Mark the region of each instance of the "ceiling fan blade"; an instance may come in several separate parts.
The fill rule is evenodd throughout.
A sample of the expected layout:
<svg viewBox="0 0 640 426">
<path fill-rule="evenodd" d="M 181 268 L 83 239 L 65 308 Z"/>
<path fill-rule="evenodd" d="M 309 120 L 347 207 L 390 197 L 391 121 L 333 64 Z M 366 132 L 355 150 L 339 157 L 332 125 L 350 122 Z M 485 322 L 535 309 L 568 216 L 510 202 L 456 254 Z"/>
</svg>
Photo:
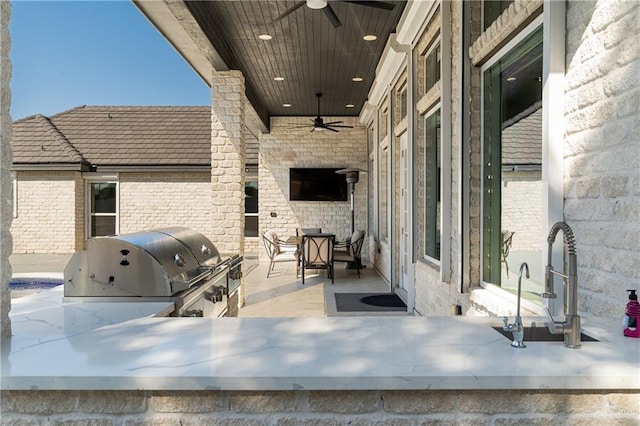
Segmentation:
<svg viewBox="0 0 640 426">
<path fill-rule="evenodd" d="M 380 9 L 388 10 L 392 10 L 395 8 L 395 4 L 393 4 L 388 2 L 380 1 L 368 1 L 348 0 L 342 0 L 342 2 L 347 3 L 351 3 L 360 5 L 365 6 L 372 7 Z"/>
<path fill-rule="evenodd" d="M 332 122 L 324 123 L 326 125 L 334 125 L 343 123 L 343 121 L 336 121 Z"/>
<path fill-rule="evenodd" d="M 331 125 L 331 127 L 342 128 L 353 128 L 353 126 L 347 125 Z"/>
<path fill-rule="evenodd" d="M 342 26 L 342 24 L 331 6 L 331 5 L 327 4 L 322 10 L 335 28 Z"/>
<path fill-rule="evenodd" d="M 306 4 L 306 0 L 302 0 L 297 3 L 293 6 L 277 17 L 269 24 L 271 24 L 275 23 L 281 20 L 287 16 L 294 12 L 301 7 Z"/>
<path fill-rule="evenodd" d="M 323 128 L 330 131 L 337 132 L 339 131 L 330 127 L 324 126 L 321 128 Z"/>
</svg>

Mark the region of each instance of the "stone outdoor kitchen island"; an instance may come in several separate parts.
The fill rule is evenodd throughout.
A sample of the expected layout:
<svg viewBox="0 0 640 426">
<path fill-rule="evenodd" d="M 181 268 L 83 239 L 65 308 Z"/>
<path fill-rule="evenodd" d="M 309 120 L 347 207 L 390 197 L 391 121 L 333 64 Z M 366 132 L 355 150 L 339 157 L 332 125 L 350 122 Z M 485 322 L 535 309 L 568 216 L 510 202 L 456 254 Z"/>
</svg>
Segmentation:
<svg viewBox="0 0 640 426">
<path fill-rule="evenodd" d="M 583 330 L 600 341 L 584 342 L 581 349 L 566 349 L 561 342 L 527 342 L 527 349 L 511 348 L 510 341 L 490 327 L 501 322 L 488 317 L 353 317 L 331 318 L 156 318 L 172 308 L 169 303 L 62 303 L 62 289 L 54 289 L 15 300 L 12 316 L 14 335 L 2 343 L 2 403 L 3 423 L 21 420 L 115 424 L 200 424 L 373 424 L 419 424 L 423 421 L 444 422 L 490 422 L 599 421 L 633 424 L 640 413 L 640 341 L 620 336 L 618 320 L 586 319 Z M 545 321 L 540 318 L 524 318 L 525 324 Z"/>
</svg>

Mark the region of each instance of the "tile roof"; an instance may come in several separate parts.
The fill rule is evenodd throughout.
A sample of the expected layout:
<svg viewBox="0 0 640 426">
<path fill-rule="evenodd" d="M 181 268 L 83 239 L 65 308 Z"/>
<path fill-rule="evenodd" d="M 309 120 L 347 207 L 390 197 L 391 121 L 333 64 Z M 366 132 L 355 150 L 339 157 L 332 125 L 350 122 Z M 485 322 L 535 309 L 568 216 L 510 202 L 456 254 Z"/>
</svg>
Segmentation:
<svg viewBox="0 0 640 426">
<path fill-rule="evenodd" d="M 48 117 L 38 114 L 14 121 L 12 144 L 14 165 L 23 164 L 37 165 L 52 164 L 89 164 L 96 166 L 209 166 L 211 156 L 211 108 L 207 106 L 168 106 L 164 107 L 148 106 L 82 106 Z"/>
</svg>

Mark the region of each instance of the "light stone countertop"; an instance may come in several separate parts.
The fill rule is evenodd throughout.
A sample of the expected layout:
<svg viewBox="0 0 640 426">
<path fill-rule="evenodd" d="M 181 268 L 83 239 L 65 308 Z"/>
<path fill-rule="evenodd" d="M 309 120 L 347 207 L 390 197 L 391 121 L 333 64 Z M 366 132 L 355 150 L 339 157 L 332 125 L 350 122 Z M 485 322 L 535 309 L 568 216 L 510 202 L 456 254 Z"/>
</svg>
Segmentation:
<svg viewBox="0 0 640 426">
<path fill-rule="evenodd" d="M 179 390 L 220 389 L 226 390 L 469 389 L 640 389 L 640 340 L 621 336 L 620 319 L 583 319 L 583 331 L 601 340 L 597 342 L 582 342 L 582 349 L 567 349 L 559 342 L 527 342 L 524 349 L 511 348 L 509 340 L 489 326 L 502 324 L 500 318 L 478 317 L 424 317 L 404 316 L 304 318 L 176 318 L 156 317 L 172 310 L 172 303 L 63 303 L 61 287 L 13 300 L 11 316 L 13 337 L 2 341 L 1 389 L 123 389 Z M 540 324 L 546 319 L 525 318 L 525 324 L 533 320 Z"/>
</svg>

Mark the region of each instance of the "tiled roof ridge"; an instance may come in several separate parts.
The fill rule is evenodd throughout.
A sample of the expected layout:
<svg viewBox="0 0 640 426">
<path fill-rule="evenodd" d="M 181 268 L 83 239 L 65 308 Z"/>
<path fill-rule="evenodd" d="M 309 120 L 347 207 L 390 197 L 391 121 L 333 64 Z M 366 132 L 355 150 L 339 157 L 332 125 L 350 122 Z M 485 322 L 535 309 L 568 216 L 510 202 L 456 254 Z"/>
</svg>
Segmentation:
<svg viewBox="0 0 640 426">
<path fill-rule="evenodd" d="M 54 139 L 54 140 L 58 142 L 61 147 L 74 161 L 78 161 L 82 163 L 88 163 L 81 153 L 66 137 L 51 121 L 49 118 L 41 114 L 36 114 L 35 118 Z"/>
</svg>

